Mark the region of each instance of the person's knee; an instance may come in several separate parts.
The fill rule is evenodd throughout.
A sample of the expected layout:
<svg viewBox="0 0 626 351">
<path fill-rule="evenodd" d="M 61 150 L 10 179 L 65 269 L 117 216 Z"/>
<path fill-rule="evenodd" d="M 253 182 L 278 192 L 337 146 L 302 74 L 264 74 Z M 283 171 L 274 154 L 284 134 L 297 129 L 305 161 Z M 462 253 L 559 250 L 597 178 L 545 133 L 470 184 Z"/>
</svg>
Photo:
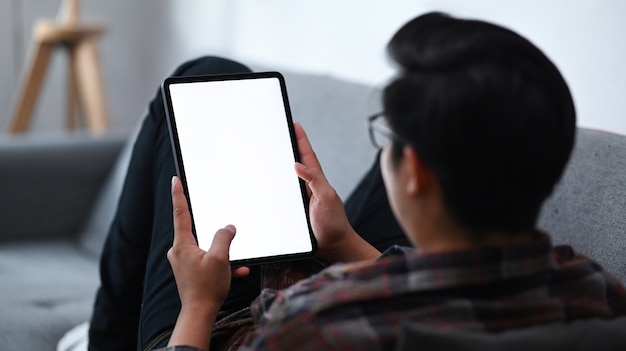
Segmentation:
<svg viewBox="0 0 626 351">
<path fill-rule="evenodd" d="M 179 66 L 172 75 L 173 76 L 204 75 L 209 74 L 247 73 L 252 71 L 248 67 L 238 62 L 228 59 L 216 56 L 203 56 L 198 58 L 188 61 Z"/>
</svg>

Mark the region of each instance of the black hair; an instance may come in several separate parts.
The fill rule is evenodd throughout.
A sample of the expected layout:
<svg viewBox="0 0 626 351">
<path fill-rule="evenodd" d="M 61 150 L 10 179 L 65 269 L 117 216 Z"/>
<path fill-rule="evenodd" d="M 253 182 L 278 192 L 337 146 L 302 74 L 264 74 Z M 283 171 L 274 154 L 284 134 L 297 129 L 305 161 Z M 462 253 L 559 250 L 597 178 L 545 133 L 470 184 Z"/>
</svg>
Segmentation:
<svg viewBox="0 0 626 351">
<path fill-rule="evenodd" d="M 576 128 L 574 103 L 566 83 L 554 64 L 532 43 L 508 29 L 481 21 L 457 19 L 441 13 L 429 13 L 411 20 L 396 33 L 388 44 L 388 55 L 399 67 L 399 73 L 386 87 L 383 94 L 383 104 L 387 120 L 393 130 L 409 140 L 422 161 L 433 171 L 441 187 L 446 208 L 455 220 L 467 229 L 478 232 L 498 230 L 514 233 L 528 232 L 534 229 L 541 206 L 560 178 L 573 148 Z M 405 146 L 395 140 L 392 145 L 392 159 L 397 163 Z"/>
</svg>

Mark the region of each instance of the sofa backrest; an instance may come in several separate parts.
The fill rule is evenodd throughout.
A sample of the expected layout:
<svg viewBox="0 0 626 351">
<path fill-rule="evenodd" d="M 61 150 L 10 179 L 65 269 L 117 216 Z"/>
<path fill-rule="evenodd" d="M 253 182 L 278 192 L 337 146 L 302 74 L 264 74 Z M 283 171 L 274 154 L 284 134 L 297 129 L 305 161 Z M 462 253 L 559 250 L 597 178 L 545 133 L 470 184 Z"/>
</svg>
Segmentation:
<svg viewBox="0 0 626 351">
<path fill-rule="evenodd" d="M 626 283 L 626 174 L 626 137 L 579 127 L 576 147 L 564 178 L 544 207 L 540 220 L 540 226 L 550 234 L 556 244 L 566 243 L 602 264 L 623 282 Z M 345 198 L 371 164 L 376 151 L 369 143 L 365 121 L 368 114 L 380 110 L 380 89 L 324 76 L 284 72 L 294 119 L 301 122 L 307 131 L 328 178 L 341 196 Z M 99 253 L 115 209 L 124 178 L 133 142 L 132 138 L 101 194 L 81 239 L 82 244 L 92 253 Z"/>
<path fill-rule="evenodd" d="M 590 257 L 602 265 L 626 285 L 626 136 L 582 128 L 579 127 L 574 151 L 563 178 L 554 193 L 544 206 L 540 220 L 540 227 L 550 234 L 555 244 L 570 244 L 578 251 Z"/>
<path fill-rule="evenodd" d="M 360 179 L 371 166 L 377 151 L 372 145 L 369 139 L 366 120 L 368 116 L 381 110 L 380 90 L 379 88 L 326 76 L 288 72 L 284 72 L 290 104 L 294 121 L 302 123 L 321 163 L 326 176 L 337 192 L 345 200 L 358 183 Z"/>
</svg>

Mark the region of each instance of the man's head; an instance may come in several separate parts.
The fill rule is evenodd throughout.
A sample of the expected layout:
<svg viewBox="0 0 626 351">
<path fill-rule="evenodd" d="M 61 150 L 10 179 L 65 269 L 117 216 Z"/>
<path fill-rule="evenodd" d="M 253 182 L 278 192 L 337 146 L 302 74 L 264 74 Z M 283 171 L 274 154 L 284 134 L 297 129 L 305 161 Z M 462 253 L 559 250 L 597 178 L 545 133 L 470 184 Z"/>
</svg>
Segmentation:
<svg viewBox="0 0 626 351">
<path fill-rule="evenodd" d="M 510 30 L 480 21 L 455 19 L 440 13 L 430 13 L 410 21 L 395 34 L 388 46 L 389 55 L 398 66 L 399 72 L 384 90 L 383 99 L 385 117 L 392 130 L 410 143 L 394 140 L 387 151 L 392 165 L 396 166 L 404 160 L 407 147 L 414 151 L 420 164 L 431 172 L 438 184 L 445 209 L 458 225 L 473 233 L 492 232 L 522 233 L 533 230 L 543 201 L 549 196 L 560 177 L 571 153 L 575 135 L 575 110 L 569 90 L 559 71 L 542 52 L 528 41 Z"/>
</svg>

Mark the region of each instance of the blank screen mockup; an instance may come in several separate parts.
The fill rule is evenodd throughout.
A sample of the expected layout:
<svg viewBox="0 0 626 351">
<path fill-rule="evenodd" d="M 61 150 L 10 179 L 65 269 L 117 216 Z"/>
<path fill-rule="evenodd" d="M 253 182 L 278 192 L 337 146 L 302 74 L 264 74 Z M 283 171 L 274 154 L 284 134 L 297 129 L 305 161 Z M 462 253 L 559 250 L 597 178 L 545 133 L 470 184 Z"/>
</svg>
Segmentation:
<svg viewBox="0 0 626 351">
<path fill-rule="evenodd" d="M 237 232 L 230 249 L 230 261 L 312 252 L 313 246 L 305 211 L 303 196 L 300 183 L 294 168 L 295 159 L 280 82 L 277 77 L 227 80 L 170 84 L 171 107 L 174 115 L 183 167 L 199 246 L 207 251 L 216 231 L 229 224 L 235 225 Z"/>
</svg>

